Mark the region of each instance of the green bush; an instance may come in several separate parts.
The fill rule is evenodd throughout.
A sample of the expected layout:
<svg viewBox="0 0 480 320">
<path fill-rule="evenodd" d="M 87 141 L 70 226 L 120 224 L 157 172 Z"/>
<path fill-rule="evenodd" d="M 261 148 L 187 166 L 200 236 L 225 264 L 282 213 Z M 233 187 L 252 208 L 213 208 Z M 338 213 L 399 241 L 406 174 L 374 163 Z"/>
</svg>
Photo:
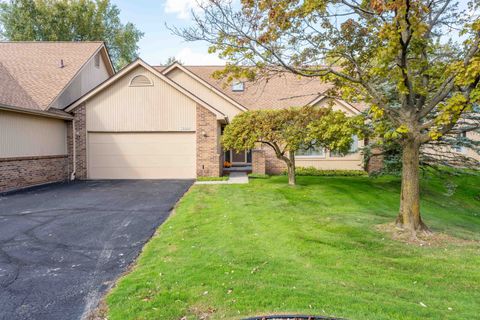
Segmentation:
<svg viewBox="0 0 480 320">
<path fill-rule="evenodd" d="M 197 181 L 226 181 L 230 178 L 227 176 L 224 176 L 220 177 L 197 177 Z"/>
<path fill-rule="evenodd" d="M 271 176 L 264 174 L 258 174 L 252 173 L 248 175 L 249 178 L 256 179 L 267 179 Z"/>
<path fill-rule="evenodd" d="M 296 170 L 296 175 L 299 176 L 364 176 L 368 175 L 366 171 L 360 170 L 322 170 L 312 167 L 297 167 Z M 288 173 L 286 171 L 282 173 L 285 175 Z"/>
</svg>

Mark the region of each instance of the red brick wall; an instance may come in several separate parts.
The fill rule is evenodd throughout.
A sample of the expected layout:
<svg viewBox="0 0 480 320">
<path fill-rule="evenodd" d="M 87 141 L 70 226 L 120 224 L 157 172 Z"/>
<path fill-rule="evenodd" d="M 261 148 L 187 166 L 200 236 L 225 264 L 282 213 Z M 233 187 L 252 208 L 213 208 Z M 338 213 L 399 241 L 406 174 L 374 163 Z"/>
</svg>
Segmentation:
<svg viewBox="0 0 480 320">
<path fill-rule="evenodd" d="M 277 175 L 282 173 L 287 170 L 287 166 L 286 166 L 285 162 L 277 158 L 275 153 L 273 149 L 269 146 L 265 145 L 262 145 L 261 149 L 264 150 L 265 154 L 265 161 L 266 173 L 272 175 Z"/>
<path fill-rule="evenodd" d="M 196 137 L 197 141 L 196 150 L 197 176 L 218 176 L 222 175 L 223 165 L 222 157 L 219 146 L 219 124 L 214 114 L 208 110 L 201 106 L 197 105 L 196 116 Z"/>
<path fill-rule="evenodd" d="M 264 150 L 255 149 L 253 150 L 252 151 L 252 173 L 257 174 L 265 174 L 266 172 L 266 163 L 265 154 Z"/>
<path fill-rule="evenodd" d="M 383 169 L 383 162 L 384 158 L 383 155 L 377 155 L 370 157 L 370 158 L 366 166 L 366 171 L 370 174 L 374 173 L 379 172 Z"/>
<path fill-rule="evenodd" d="M 29 157 L 15 158 L 8 158 L 0 159 L 0 192 L 4 192 L 42 184 L 67 180 L 69 175 L 68 172 L 69 165 L 68 160 L 68 156 L 64 155 L 58 156 Z"/>
</svg>

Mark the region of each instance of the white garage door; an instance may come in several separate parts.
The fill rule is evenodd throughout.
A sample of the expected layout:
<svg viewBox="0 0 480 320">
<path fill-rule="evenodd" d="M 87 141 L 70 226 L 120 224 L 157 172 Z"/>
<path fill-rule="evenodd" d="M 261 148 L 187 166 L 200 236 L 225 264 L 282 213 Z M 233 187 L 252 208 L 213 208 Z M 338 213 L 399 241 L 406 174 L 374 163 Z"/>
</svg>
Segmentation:
<svg viewBox="0 0 480 320">
<path fill-rule="evenodd" d="M 93 179 L 190 179 L 196 177 L 196 168 L 195 133 L 88 133 L 88 178 Z"/>
</svg>

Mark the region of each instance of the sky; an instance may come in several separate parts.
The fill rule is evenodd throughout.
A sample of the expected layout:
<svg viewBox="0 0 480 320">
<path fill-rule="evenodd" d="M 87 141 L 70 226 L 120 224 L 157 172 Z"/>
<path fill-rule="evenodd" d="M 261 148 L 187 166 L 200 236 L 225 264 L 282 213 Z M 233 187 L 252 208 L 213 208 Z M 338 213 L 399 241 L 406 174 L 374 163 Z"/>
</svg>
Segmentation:
<svg viewBox="0 0 480 320">
<path fill-rule="evenodd" d="M 217 65 L 225 63 L 215 55 L 208 54 L 207 50 L 208 46 L 206 43 L 196 42 L 186 42 L 181 38 L 172 34 L 166 25 L 180 27 L 189 26 L 191 23 L 191 9 L 195 10 L 198 0 L 112 0 L 112 3 L 116 4 L 121 11 L 121 19 L 123 23 L 130 22 L 134 23 L 138 29 L 144 32 L 144 36 L 138 44 L 140 48 L 139 53 L 140 58 L 152 65 L 163 65 L 169 57 L 175 57 L 187 65 Z"/>
</svg>

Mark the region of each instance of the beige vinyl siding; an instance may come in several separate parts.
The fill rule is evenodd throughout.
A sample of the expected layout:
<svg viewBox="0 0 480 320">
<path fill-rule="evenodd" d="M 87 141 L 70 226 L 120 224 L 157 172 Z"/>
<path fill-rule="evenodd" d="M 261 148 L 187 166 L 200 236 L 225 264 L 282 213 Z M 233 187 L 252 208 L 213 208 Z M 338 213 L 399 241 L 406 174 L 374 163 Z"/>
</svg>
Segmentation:
<svg viewBox="0 0 480 320">
<path fill-rule="evenodd" d="M 6 111 L 0 111 L 0 158 L 28 157 L 35 156 L 40 156 L 63 155 L 67 154 L 66 138 L 67 132 L 66 122 L 61 120 Z"/>
<path fill-rule="evenodd" d="M 88 133 L 88 178 L 93 179 L 193 179 L 196 175 L 196 145 L 195 147 L 196 137 L 195 133 Z"/>
<path fill-rule="evenodd" d="M 100 56 L 99 67 L 95 66 L 95 55 L 90 59 L 79 73 L 57 98 L 52 104 L 52 107 L 63 109 L 109 78 L 109 73 L 100 52 L 96 53 Z"/>
<path fill-rule="evenodd" d="M 195 131 L 196 115 L 196 103 L 162 80 L 143 67 L 137 67 L 110 86 L 95 96 L 87 102 L 87 130 L 98 132 L 119 132 L 142 131 L 148 132 L 169 131 Z M 145 75 L 153 82 L 153 86 L 130 86 L 131 79 L 139 75 Z"/>
<path fill-rule="evenodd" d="M 238 113 L 243 112 L 230 102 L 224 98 L 220 96 L 214 91 L 190 76 L 183 71 L 177 68 L 168 73 L 168 77 L 179 84 L 183 87 L 189 91 L 193 93 L 198 97 L 216 109 L 227 115 L 230 120 L 231 121 Z"/>
</svg>

